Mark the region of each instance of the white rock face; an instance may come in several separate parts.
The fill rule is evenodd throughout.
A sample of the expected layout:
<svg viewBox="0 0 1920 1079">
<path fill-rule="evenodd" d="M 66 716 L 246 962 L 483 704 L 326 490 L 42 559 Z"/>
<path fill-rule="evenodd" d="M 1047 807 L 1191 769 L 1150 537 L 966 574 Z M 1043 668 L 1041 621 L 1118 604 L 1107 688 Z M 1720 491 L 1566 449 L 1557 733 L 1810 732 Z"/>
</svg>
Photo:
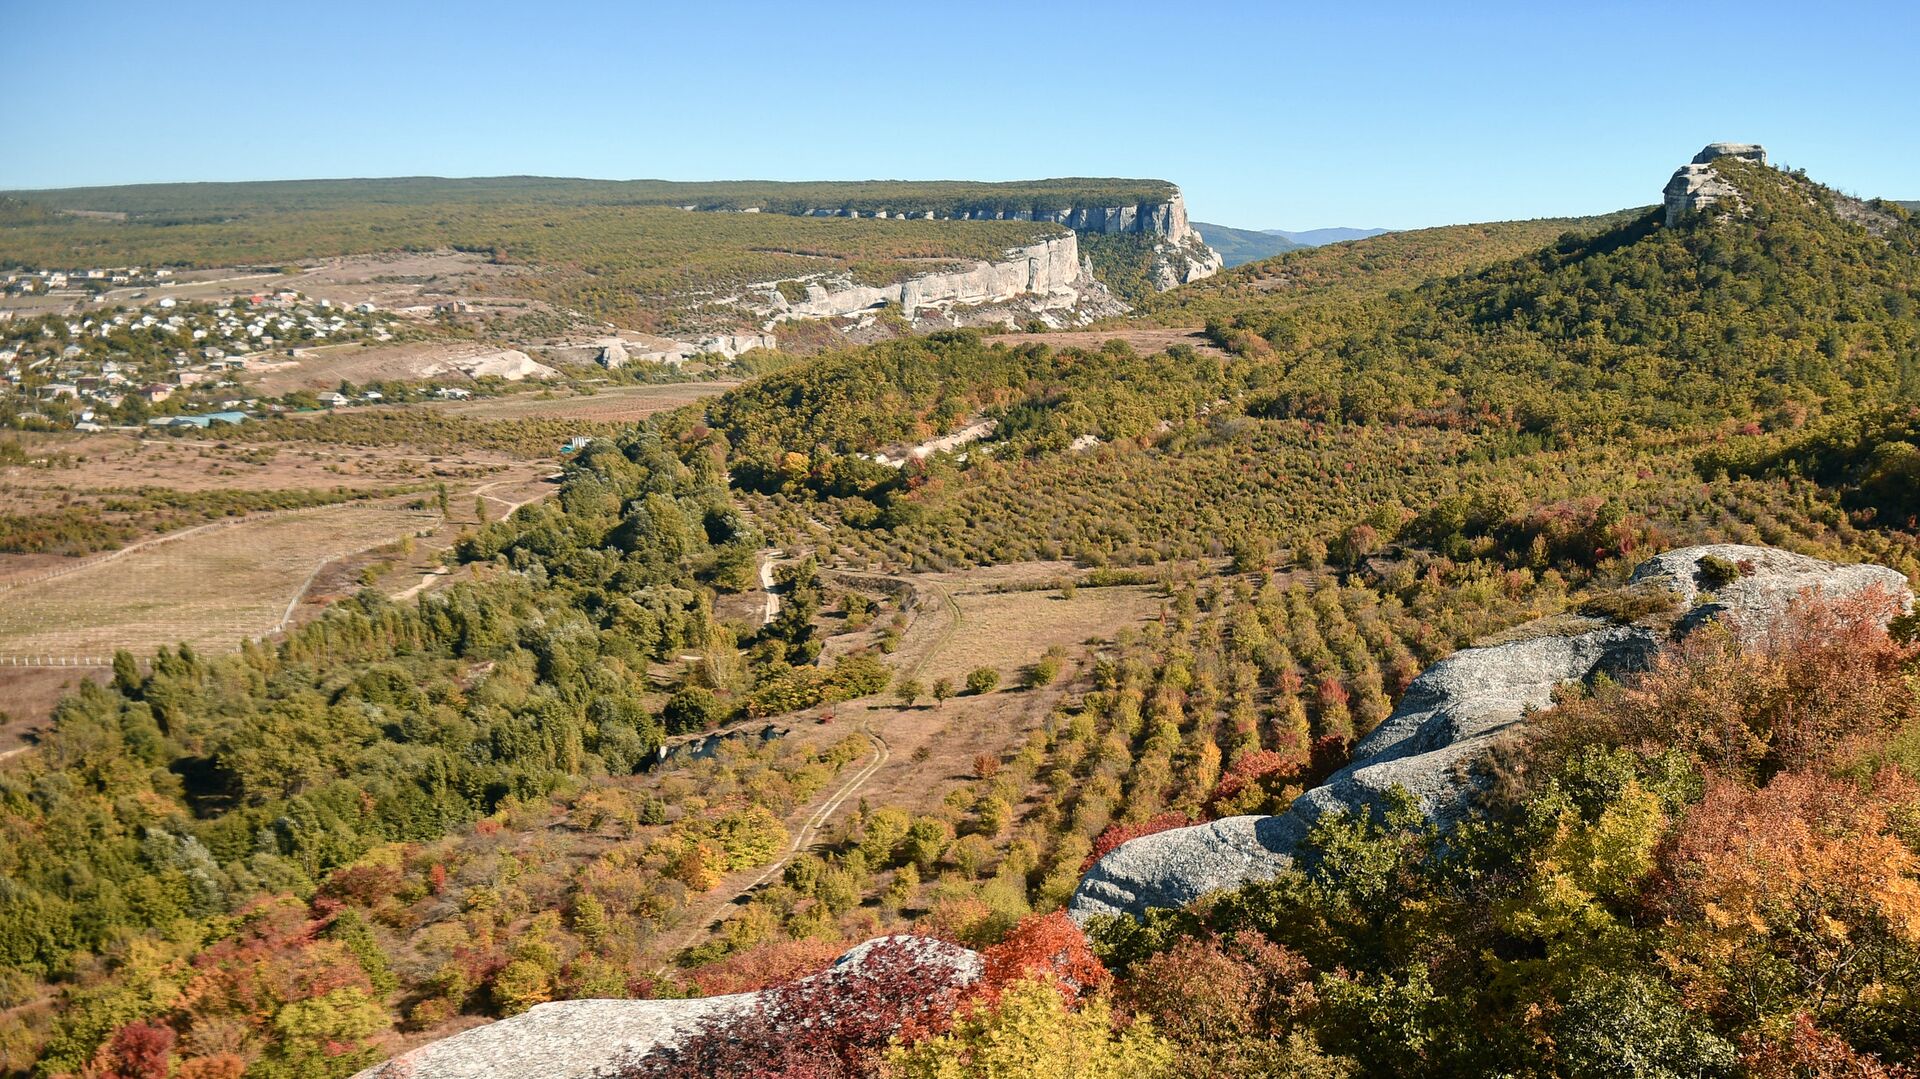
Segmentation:
<svg viewBox="0 0 1920 1079">
<path fill-rule="evenodd" d="M 776 322 L 799 318 L 841 317 L 890 306 L 910 319 L 925 309 L 1007 302 L 1030 296 L 1040 309 L 1072 307 L 1096 284 L 1083 278 L 1076 235 L 1071 234 L 1008 250 L 1001 260 L 976 262 L 966 269 L 920 275 L 888 286 L 865 286 L 844 282 L 809 282 L 805 299 L 791 302 L 771 284 L 756 286 L 750 298 Z"/>
<path fill-rule="evenodd" d="M 472 378 L 492 376 L 511 381 L 519 381 L 529 378 L 541 380 L 559 378 L 559 372 L 534 360 L 524 352 L 516 349 L 508 349 L 452 357 L 422 369 L 422 377 L 442 375 L 455 371 Z"/>
<path fill-rule="evenodd" d="M 756 992 L 687 1000 L 579 1000 L 539 1004 L 525 1013 L 433 1042 L 358 1073 L 353 1079 L 593 1079 L 637 1060 L 657 1048 L 679 1044 L 708 1021 L 751 1010 L 764 994 Z M 861 944 L 842 956 L 832 967 L 806 981 L 836 979 L 859 975 L 876 945 L 899 940 L 912 949 L 920 968 L 942 974 L 954 985 L 970 984 L 982 975 L 981 957 L 968 949 L 923 937 L 882 937 Z"/>
<path fill-rule="evenodd" d="M 1468 769 L 1500 734 L 1550 703 L 1554 689 L 1569 682 L 1643 668 L 1665 641 L 1661 632 L 1645 624 L 1621 626 L 1586 618 L 1562 623 L 1554 634 L 1456 652 L 1416 678 L 1391 715 L 1354 747 L 1352 762 L 1278 815 L 1234 817 L 1130 840 L 1100 860 L 1085 874 L 1067 909 L 1075 919 L 1182 905 L 1208 892 L 1269 878 L 1288 867 L 1311 825 L 1330 811 L 1378 808 L 1395 785 L 1412 793 L 1429 819 L 1446 828 L 1464 816 L 1480 786 Z M 1686 613 L 1675 630 L 1683 634 L 1712 618 L 1726 619 L 1745 639 L 1758 640 L 1771 631 L 1794 598 L 1812 592 L 1840 599 L 1880 587 L 1911 606 L 1913 598 L 1903 574 L 1877 565 L 1839 565 L 1775 549 L 1740 545 L 1706 545 L 1671 551 L 1646 561 L 1632 574 L 1632 583 L 1665 587 L 1681 596 Z M 1712 602 L 1697 603 L 1704 589 L 1699 560 L 1710 555 L 1740 566 L 1743 576 L 1714 590 Z"/>
<path fill-rule="evenodd" d="M 1700 210 L 1724 200 L 1730 200 L 1743 207 L 1739 191 L 1713 168 L 1712 162 L 1724 156 L 1755 162 L 1764 166 L 1768 163 L 1765 149 L 1757 144 L 1731 143 L 1712 143 L 1694 156 L 1691 163 L 1677 170 L 1663 191 L 1667 227 L 1673 227 L 1687 213 Z"/>
</svg>

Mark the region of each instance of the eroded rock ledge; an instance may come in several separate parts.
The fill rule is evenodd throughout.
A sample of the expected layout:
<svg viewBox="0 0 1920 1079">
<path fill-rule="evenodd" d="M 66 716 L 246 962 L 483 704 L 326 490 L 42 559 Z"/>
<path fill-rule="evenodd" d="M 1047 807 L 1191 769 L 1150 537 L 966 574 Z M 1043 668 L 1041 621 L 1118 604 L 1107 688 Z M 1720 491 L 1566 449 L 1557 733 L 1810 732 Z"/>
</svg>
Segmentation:
<svg viewBox="0 0 1920 1079">
<path fill-rule="evenodd" d="M 1549 706 L 1555 689 L 1566 683 L 1643 668 L 1672 634 L 1683 635 L 1710 619 L 1723 619 L 1748 639 L 1768 633 L 1796 598 L 1811 591 L 1839 599 L 1878 587 L 1913 602 L 1905 577 L 1878 565 L 1840 565 L 1770 548 L 1739 545 L 1706 545 L 1666 552 L 1638 566 L 1630 584 L 1674 591 L 1684 614 L 1671 629 L 1649 620 L 1623 626 L 1580 616 L 1546 621 L 1506 643 L 1461 650 L 1419 675 L 1391 715 L 1355 746 L 1351 763 L 1277 815 L 1233 817 L 1129 840 L 1100 860 L 1085 874 L 1068 907 L 1078 922 L 1099 914 L 1138 914 L 1151 907 L 1179 907 L 1208 892 L 1272 877 L 1288 867 L 1311 825 L 1330 811 L 1378 808 L 1395 785 L 1413 794 L 1429 819 L 1446 828 L 1466 813 L 1480 785 L 1466 767 L 1485 753 L 1494 739 L 1535 710 Z M 1740 578 L 1710 589 L 1700 561 L 1710 556 L 1741 567 Z"/>
<path fill-rule="evenodd" d="M 1667 227 L 1673 227 L 1688 213 L 1704 209 L 1721 201 L 1730 201 L 1742 206 L 1740 191 L 1713 168 L 1713 161 L 1723 157 L 1730 157 L 1767 165 L 1768 159 L 1764 147 L 1754 144 L 1720 142 L 1709 144 L 1687 164 L 1676 171 L 1663 191 Z"/>
</svg>

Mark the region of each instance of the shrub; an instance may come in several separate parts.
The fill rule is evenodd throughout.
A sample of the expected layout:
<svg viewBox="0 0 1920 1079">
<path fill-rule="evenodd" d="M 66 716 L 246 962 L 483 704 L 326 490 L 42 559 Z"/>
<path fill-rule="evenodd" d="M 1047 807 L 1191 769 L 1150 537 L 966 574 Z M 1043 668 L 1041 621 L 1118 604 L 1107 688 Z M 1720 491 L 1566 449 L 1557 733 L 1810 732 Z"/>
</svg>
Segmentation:
<svg viewBox="0 0 1920 1079">
<path fill-rule="evenodd" d="M 989 667 L 980 667 L 973 670 L 966 676 L 965 685 L 969 694 L 982 695 L 993 691 L 999 684 L 1000 676 L 997 670 Z"/>
<path fill-rule="evenodd" d="M 1619 624 L 1628 624 L 1673 611 L 1679 606 L 1680 600 L 1678 594 L 1663 588 L 1632 587 L 1613 590 L 1596 594 L 1583 601 L 1578 608 L 1579 613 L 1591 617 L 1604 618 Z"/>
<path fill-rule="evenodd" d="M 1702 586 L 1709 590 L 1717 590 L 1737 580 L 1745 574 L 1738 563 L 1713 555 L 1704 555 L 1697 560 L 1697 579 Z"/>
</svg>

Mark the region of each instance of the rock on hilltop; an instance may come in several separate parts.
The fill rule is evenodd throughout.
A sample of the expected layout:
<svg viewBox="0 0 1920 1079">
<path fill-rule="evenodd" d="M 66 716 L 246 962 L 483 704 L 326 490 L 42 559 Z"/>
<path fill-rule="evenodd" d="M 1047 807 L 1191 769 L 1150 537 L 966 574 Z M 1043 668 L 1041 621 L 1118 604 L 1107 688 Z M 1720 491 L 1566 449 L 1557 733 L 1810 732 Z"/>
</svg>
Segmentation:
<svg viewBox="0 0 1920 1079">
<path fill-rule="evenodd" d="M 1480 785 L 1468 770 L 1499 735 L 1549 703 L 1562 684 L 1643 668 L 1672 634 L 1683 635 L 1711 618 L 1723 619 L 1745 636 L 1765 634 L 1797 596 L 1811 592 L 1845 598 L 1877 586 L 1912 601 L 1904 576 L 1876 565 L 1839 565 L 1771 548 L 1737 545 L 1706 545 L 1666 552 L 1639 565 L 1630 579 L 1631 588 L 1671 590 L 1684 614 L 1671 629 L 1651 617 L 1625 626 L 1578 616 L 1541 620 L 1502 643 L 1459 651 L 1416 677 L 1392 714 L 1354 747 L 1352 762 L 1276 816 L 1239 816 L 1133 839 L 1106 855 L 1085 874 L 1067 909 L 1074 919 L 1182 905 L 1208 892 L 1272 877 L 1288 867 L 1312 823 L 1331 811 L 1378 808 L 1396 785 L 1414 795 L 1428 819 L 1445 828 L 1466 813 Z M 1705 558 L 1737 566 L 1742 574 L 1731 582 L 1711 582 Z"/>
<path fill-rule="evenodd" d="M 1730 157 L 1754 162 L 1763 166 L 1768 164 L 1766 150 L 1758 144 L 1717 142 L 1710 144 L 1693 157 L 1692 161 L 1675 172 L 1663 191 L 1666 213 L 1665 224 L 1671 228 L 1687 213 L 1700 210 L 1724 200 L 1740 203 L 1740 192 L 1713 168 L 1713 161 L 1723 157 Z"/>
</svg>

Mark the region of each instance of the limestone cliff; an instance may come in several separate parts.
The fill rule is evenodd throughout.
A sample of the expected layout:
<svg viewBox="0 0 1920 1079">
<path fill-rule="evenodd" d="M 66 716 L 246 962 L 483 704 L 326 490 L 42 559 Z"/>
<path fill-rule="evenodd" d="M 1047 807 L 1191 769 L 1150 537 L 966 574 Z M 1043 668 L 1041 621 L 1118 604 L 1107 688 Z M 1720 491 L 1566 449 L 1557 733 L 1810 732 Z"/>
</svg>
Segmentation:
<svg viewBox="0 0 1920 1079">
<path fill-rule="evenodd" d="M 1176 189 L 1163 199 L 1122 205 L 1074 205 L 1051 208 L 917 207 L 908 204 L 874 209 L 809 207 L 799 211 L 802 216 L 895 218 L 939 220 L 1010 220 L 1049 222 L 1066 226 L 1077 233 L 1150 235 L 1157 238 L 1149 277 L 1161 291 L 1217 274 L 1223 267 L 1222 259 L 1191 226 L 1182 194 Z"/>
<path fill-rule="evenodd" d="M 1700 210 L 1725 200 L 1741 206 L 1739 191 L 1713 168 L 1713 161 L 1723 157 L 1730 157 L 1766 165 L 1768 161 L 1765 148 L 1757 144 L 1729 143 L 1712 143 L 1695 155 L 1691 162 L 1676 171 L 1663 191 L 1667 227 L 1675 226 L 1686 213 Z"/>
<path fill-rule="evenodd" d="M 1080 256 L 1076 232 L 1067 233 L 1011 250 L 998 259 L 916 275 L 896 283 L 878 286 L 860 284 L 843 274 L 817 276 L 797 283 L 805 290 L 799 298 L 788 294 L 795 282 L 765 282 L 750 287 L 732 300 L 761 316 L 768 331 L 788 319 L 867 318 L 886 312 L 920 328 L 969 324 L 1020 324 L 1033 317 L 1056 327 L 1079 324 L 1127 310 L 1093 276 Z"/>
<path fill-rule="evenodd" d="M 1626 626 L 1578 616 L 1552 620 L 1505 643 L 1458 651 L 1414 680 L 1393 713 L 1354 747 L 1351 763 L 1276 816 L 1239 816 L 1130 840 L 1100 860 L 1085 875 L 1069 903 L 1069 913 L 1081 922 L 1096 914 L 1139 913 L 1151 907 L 1179 907 L 1208 892 L 1271 877 L 1288 867 L 1311 825 L 1329 812 L 1378 808 L 1395 786 L 1412 793 L 1429 819 L 1446 828 L 1467 812 L 1481 785 L 1472 766 L 1484 757 L 1496 738 L 1551 701 L 1554 690 L 1564 684 L 1642 668 L 1672 634 L 1683 635 L 1710 618 L 1724 619 L 1744 635 L 1762 635 L 1781 618 L 1794 598 L 1809 592 L 1846 597 L 1876 586 L 1912 602 L 1904 576 L 1879 565 L 1838 565 L 1770 548 L 1715 544 L 1671 551 L 1641 564 L 1630 579 L 1634 587 L 1670 590 L 1684 614 L 1672 628 L 1647 619 Z M 1710 556 L 1741 566 L 1744 575 L 1705 594 L 1700 560 Z"/>
</svg>

